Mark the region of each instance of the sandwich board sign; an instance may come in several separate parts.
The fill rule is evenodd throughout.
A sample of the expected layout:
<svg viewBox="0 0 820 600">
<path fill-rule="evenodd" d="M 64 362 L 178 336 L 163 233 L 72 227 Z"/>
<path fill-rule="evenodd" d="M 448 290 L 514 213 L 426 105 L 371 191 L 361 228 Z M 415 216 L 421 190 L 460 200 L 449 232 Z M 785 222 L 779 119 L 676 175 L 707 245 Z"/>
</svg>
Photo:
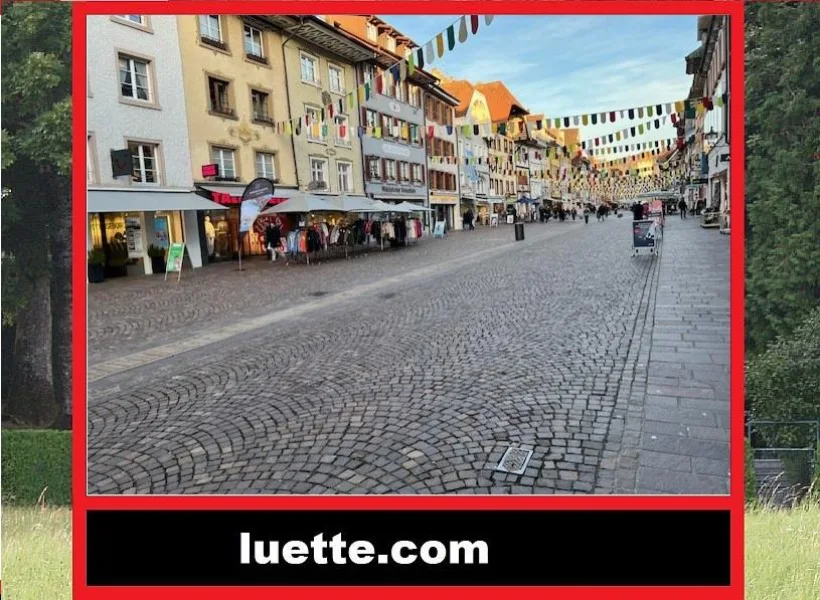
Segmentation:
<svg viewBox="0 0 820 600">
<path fill-rule="evenodd" d="M 168 250 L 165 278 L 166 281 L 169 272 L 178 272 L 178 281 L 180 281 L 185 249 L 184 243 L 171 243 Z"/>
<path fill-rule="evenodd" d="M 641 250 L 648 250 L 653 254 L 656 243 L 656 225 L 655 221 L 651 219 L 639 220 L 633 221 L 633 249 L 636 254 Z"/>
<path fill-rule="evenodd" d="M 436 221 L 434 228 L 434 237 L 444 237 L 445 233 L 445 221 Z"/>
</svg>

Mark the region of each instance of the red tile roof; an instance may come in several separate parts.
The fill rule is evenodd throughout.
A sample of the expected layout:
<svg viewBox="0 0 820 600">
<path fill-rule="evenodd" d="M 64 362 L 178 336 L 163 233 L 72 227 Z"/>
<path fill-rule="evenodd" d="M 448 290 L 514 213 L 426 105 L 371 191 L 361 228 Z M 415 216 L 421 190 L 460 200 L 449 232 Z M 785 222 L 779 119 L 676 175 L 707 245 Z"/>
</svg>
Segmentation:
<svg viewBox="0 0 820 600">
<path fill-rule="evenodd" d="M 486 98 L 492 121 L 496 123 L 504 122 L 508 120 L 511 114 L 515 113 L 522 114 L 527 114 L 528 112 L 522 103 L 515 98 L 515 97 L 501 81 L 496 81 L 492 82 L 475 84 L 475 88 L 484 94 Z"/>
<path fill-rule="evenodd" d="M 443 81 L 440 85 L 445 91 L 459 100 L 459 103 L 455 110 L 456 117 L 461 117 L 465 115 L 469 108 L 475 89 L 469 81 L 463 80 L 454 80 L 450 81 Z"/>
</svg>

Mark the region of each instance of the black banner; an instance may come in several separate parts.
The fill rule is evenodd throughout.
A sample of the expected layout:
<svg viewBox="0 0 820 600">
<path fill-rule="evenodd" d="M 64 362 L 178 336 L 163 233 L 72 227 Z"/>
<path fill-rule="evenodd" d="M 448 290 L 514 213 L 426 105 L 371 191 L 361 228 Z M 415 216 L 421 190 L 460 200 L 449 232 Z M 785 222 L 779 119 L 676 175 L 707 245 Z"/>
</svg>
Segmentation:
<svg viewBox="0 0 820 600">
<path fill-rule="evenodd" d="M 417 586 L 433 585 L 650 586 L 728 586 L 730 582 L 730 520 L 728 511 L 383 511 L 89 511 L 87 515 L 87 573 L 89 586 L 169 586 L 394 585 Z"/>
</svg>

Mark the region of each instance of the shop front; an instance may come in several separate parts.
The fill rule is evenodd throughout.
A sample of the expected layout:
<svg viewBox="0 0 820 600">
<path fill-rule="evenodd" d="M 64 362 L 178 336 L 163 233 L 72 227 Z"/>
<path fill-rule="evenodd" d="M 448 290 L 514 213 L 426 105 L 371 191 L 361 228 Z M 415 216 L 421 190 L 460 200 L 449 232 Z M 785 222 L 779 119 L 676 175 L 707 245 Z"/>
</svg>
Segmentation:
<svg viewBox="0 0 820 600">
<path fill-rule="evenodd" d="M 430 194 L 430 208 L 434 210 L 433 216 L 434 222 L 443 221 L 446 223 L 446 230 L 451 232 L 455 227 L 455 220 L 456 208 L 458 204 L 458 198 L 456 194 L 449 195 L 445 194 Z"/>
<path fill-rule="evenodd" d="M 399 204 L 403 202 L 407 202 L 418 204 L 423 207 L 428 206 L 428 192 L 426 187 L 422 185 L 417 185 L 406 182 L 392 184 L 390 183 L 380 183 L 371 181 L 366 183 L 365 188 L 367 196 L 373 199 L 382 201 L 391 204 Z M 435 213 L 429 213 L 425 212 L 422 221 L 425 230 L 431 231 L 432 221 L 435 217 Z"/>
<path fill-rule="evenodd" d="M 185 243 L 187 261 L 194 269 L 202 266 L 203 247 L 199 224 L 202 213 L 208 211 L 221 212 L 221 207 L 189 191 L 168 191 L 137 189 L 133 190 L 111 189 L 94 189 L 88 191 L 87 211 L 88 215 L 87 238 L 88 251 L 101 251 L 105 257 L 105 273 L 109 277 L 133 274 L 154 274 L 153 264 L 162 264 L 169 248 L 172 243 Z"/>
</svg>

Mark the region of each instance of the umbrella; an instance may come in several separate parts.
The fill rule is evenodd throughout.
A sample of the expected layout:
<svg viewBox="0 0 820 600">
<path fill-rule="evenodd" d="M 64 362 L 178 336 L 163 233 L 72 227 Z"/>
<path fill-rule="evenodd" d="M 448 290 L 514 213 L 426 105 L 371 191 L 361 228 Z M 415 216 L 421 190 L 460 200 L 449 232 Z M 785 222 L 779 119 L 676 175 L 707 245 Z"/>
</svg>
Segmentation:
<svg viewBox="0 0 820 600">
<path fill-rule="evenodd" d="M 354 212 L 358 213 L 369 212 L 378 212 L 381 210 L 376 206 L 374 201 L 364 196 L 342 194 L 338 199 L 338 203 L 335 198 L 333 203 L 341 206 L 340 210 L 347 212 Z"/>
<path fill-rule="evenodd" d="M 299 213 L 322 212 L 338 212 L 342 210 L 339 206 L 333 204 L 317 196 L 308 194 L 300 194 L 291 198 L 280 204 L 268 208 L 260 213 L 260 216 L 283 213 Z"/>
<path fill-rule="evenodd" d="M 418 204 L 412 203 L 406 201 L 397 205 L 397 208 L 401 208 L 405 209 L 410 212 L 433 212 L 433 209 L 428 208 Z"/>
</svg>

